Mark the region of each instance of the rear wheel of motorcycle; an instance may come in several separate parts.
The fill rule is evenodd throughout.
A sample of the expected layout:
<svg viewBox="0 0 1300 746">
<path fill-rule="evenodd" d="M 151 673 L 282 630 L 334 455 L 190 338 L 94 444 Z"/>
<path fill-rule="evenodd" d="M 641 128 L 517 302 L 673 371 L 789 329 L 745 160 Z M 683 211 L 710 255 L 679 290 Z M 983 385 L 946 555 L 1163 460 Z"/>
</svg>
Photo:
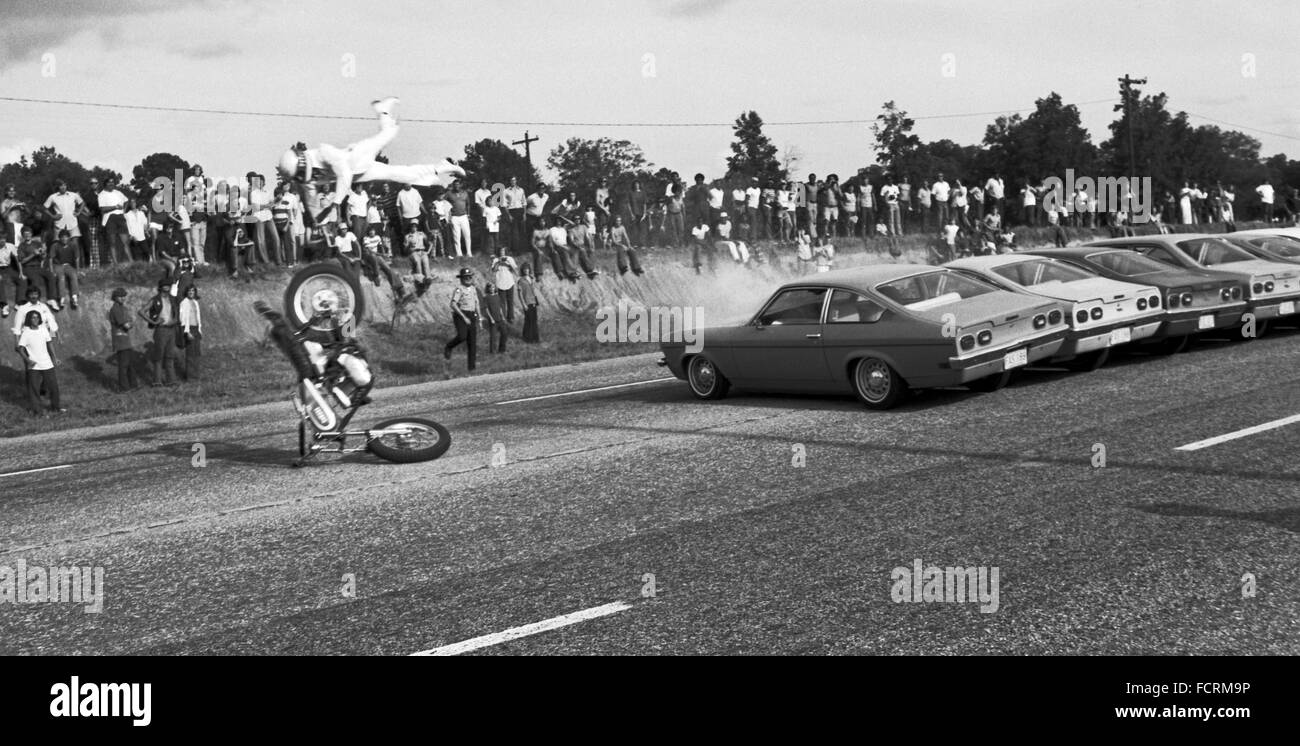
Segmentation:
<svg viewBox="0 0 1300 746">
<path fill-rule="evenodd" d="M 371 440 L 368 446 L 370 451 L 381 458 L 398 463 L 411 463 L 436 459 L 447 451 L 451 443 L 450 432 L 442 425 L 427 419 L 415 418 L 399 418 L 382 422 L 375 426 L 372 430 L 405 430 L 405 433 L 391 433 L 379 436 Z"/>
<path fill-rule="evenodd" d="M 327 302 L 337 309 L 333 323 L 340 326 L 359 324 L 365 312 L 364 298 L 356 278 L 341 266 L 333 263 L 317 263 L 305 267 L 294 274 L 286 288 L 283 301 L 286 317 L 297 325 L 307 324 Z M 330 331 L 334 327 L 318 328 L 323 331 Z"/>
</svg>

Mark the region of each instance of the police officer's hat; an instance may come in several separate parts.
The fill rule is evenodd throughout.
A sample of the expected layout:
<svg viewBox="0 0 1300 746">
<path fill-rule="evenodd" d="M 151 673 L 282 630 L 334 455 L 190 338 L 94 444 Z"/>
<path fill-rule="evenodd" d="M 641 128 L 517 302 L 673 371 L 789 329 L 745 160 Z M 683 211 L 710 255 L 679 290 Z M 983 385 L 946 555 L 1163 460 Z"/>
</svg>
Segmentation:
<svg viewBox="0 0 1300 746">
<path fill-rule="evenodd" d="M 474 270 L 468 267 L 462 267 L 459 272 L 458 275 L 459 278 L 472 278 L 474 275 Z"/>
</svg>

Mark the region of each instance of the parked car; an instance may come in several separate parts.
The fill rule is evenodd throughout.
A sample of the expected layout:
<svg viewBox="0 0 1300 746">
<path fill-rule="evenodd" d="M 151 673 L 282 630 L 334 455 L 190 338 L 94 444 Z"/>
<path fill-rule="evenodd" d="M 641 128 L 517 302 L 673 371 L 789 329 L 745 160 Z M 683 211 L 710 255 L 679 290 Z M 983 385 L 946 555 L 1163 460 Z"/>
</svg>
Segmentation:
<svg viewBox="0 0 1300 746">
<path fill-rule="evenodd" d="M 664 364 L 701 399 L 722 398 L 732 386 L 759 391 L 853 393 L 868 407 L 882 410 L 898 404 L 910 389 L 965 385 L 980 390 L 993 390 L 1006 384 L 1015 369 L 1057 354 L 1068 330 L 1065 303 L 1009 291 L 960 271 L 919 265 L 889 264 L 826 272 L 781 286 L 745 325 L 701 329 L 693 351 L 683 342 L 663 343 Z"/>
<path fill-rule="evenodd" d="M 1274 261 L 1300 264 L 1300 228 L 1267 228 L 1223 234 L 1222 238 L 1247 251 L 1259 258 Z"/>
<path fill-rule="evenodd" d="M 1164 313 L 1161 290 L 1155 286 L 1111 279 L 1058 258 L 1021 254 L 960 258 L 945 266 L 973 273 L 988 281 L 1014 291 L 1025 292 L 1067 302 L 1070 306 L 1066 316 L 1070 331 L 1057 355 L 1052 360 L 1076 369 L 1093 370 L 1105 364 L 1113 347 L 1150 338 L 1156 334 L 1163 321 Z"/>
<path fill-rule="evenodd" d="M 1167 234 L 1148 236 L 1141 236 L 1090 242 L 1088 246 L 1120 247 L 1137 251 L 1153 259 L 1178 267 L 1219 272 L 1243 282 L 1248 308 L 1256 320 L 1257 336 L 1265 333 L 1270 319 L 1297 315 L 1300 309 L 1300 269 L 1290 263 L 1261 259 L 1218 235 L 1204 234 Z"/>
<path fill-rule="evenodd" d="M 1162 351 L 1172 353 L 1184 350 L 1192 334 L 1237 327 L 1247 309 L 1244 283 L 1232 276 L 1205 270 L 1184 269 L 1160 262 L 1126 248 L 1105 246 L 1080 246 L 1054 249 L 1034 249 L 1025 253 L 1066 260 L 1108 278 L 1158 287 L 1164 296 L 1164 320 L 1157 331 L 1148 341 L 1159 343 Z"/>
</svg>

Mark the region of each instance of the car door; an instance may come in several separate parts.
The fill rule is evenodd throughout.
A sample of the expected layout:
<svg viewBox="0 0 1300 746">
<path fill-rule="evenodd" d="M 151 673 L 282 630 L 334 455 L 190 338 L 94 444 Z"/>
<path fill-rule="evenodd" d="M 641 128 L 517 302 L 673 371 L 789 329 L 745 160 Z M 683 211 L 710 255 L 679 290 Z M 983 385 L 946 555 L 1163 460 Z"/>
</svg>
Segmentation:
<svg viewBox="0 0 1300 746">
<path fill-rule="evenodd" d="M 811 286 L 784 289 L 775 295 L 749 325 L 739 330 L 733 348 L 736 365 L 742 377 L 759 383 L 784 388 L 819 388 L 829 383 L 829 371 L 822 352 L 822 319 L 828 288 Z"/>
</svg>

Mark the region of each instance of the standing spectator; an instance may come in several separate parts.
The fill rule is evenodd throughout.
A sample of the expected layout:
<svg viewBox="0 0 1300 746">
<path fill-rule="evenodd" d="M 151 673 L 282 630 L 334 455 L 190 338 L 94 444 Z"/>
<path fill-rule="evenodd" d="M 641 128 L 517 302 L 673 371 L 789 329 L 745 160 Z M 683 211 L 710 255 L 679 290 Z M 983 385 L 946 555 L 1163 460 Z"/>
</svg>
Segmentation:
<svg viewBox="0 0 1300 746">
<path fill-rule="evenodd" d="M 665 200 L 665 216 L 664 221 L 666 238 L 670 246 L 677 248 L 681 247 L 685 229 L 684 218 L 686 209 L 684 192 L 676 185 L 671 194 Z"/>
<path fill-rule="evenodd" d="M 526 263 L 522 266 L 518 286 L 518 292 L 519 300 L 522 305 L 524 320 L 522 332 L 522 340 L 526 343 L 536 343 L 540 341 L 538 322 L 538 299 L 532 267 Z"/>
<path fill-rule="evenodd" d="M 943 226 L 947 225 L 950 214 L 951 187 L 944 177 L 943 173 L 939 172 L 935 181 L 931 187 L 931 194 L 938 225 Z"/>
<path fill-rule="evenodd" d="M 996 208 L 999 215 L 1005 211 L 1005 184 L 999 172 L 994 174 L 986 182 L 984 188 L 987 197 L 991 202 L 990 206 Z"/>
<path fill-rule="evenodd" d="M 1207 217 L 1205 206 L 1205 201 L 1208 195 L 1205 191 L 1200 188 L 1199 183 L 1192 183 L 1191 188 L 1192 214 L 1194 222 L 1199 223 L 1211 222 Z"/>
<path fill-rule="evenodd" d="M 11 327 L 11 331 L 15 337 L 20 334 L 27 315 L 30 311 L 38 311 L 41 315 L 43 328 L 47 331 L 52 338 L 58 339 L 59 326 L 51 309 L 52 307 L 41 301 L 42 291 L 35 285 L 29 285 L 25 290 L 25 302 L 17 306 L 14 312 L 14 319 Z"/>
<path fill-rule="evenodd" d="M 1193 212 L 1193 200 L 1192 193 L 1193 191 L 1188 182 L 1185 181 L 1179 192 L 1179 210 L 1180 224 L 1189 225 L 1196 223 Z"/>
<path fill-rule="evenodd" d="M 442 190 L 432 205 L 432 212 L 434 225 L 432 230 L 431 245 L 433 246 L 435 258 L 450 258 L 451 228 L 450 221 L 452 205 L 447 196 L 447 190 Z"/>
<path fill-rule="evenodd" d="M 643 190 L 640 180 L 633 180 L 626 202 L 625 214 L 629 219 L 628 223 L 630 240 L 634 248 L 641 249 L 646 245 L 646 236 L 648 225 L 648 206 L 646 194 Z"/>
<path fill-rule="evenodd" d="M 450 214 L 451 236 L 451 243 L 455 250 L 456 257 L 472 257 L 471 225 L 469 211 L 470 196 L 463 187 L 459 179 L 455 179 L 446 194 L 447 200 L 451 203 Z"/>
<path fill-rule="evenodd" d="M 1262 218 L 1264 222 L 1271 224 L 1273 220 L 1275 192 L 1273 187 L 1269 182 L 1265 181 L 1254 189 L 1260 200 Z"/>
<path fill-rule="evenodd" d="M 941 237 L 945 246 L 946 256 L 940 257 L 940 263 L 951 261 L 957 257 L 957 241 L 961 231 L 954 216 L 950 216 L 948 221 L 945 223 L 941 232 Z"/>
<path fill-rule="evenodd" d="M 720 182 L 714 182 L 716 183 L 707 190 L 708 200 L 708 218 L 711 229 L 716 227 L 721 214 L 724 210 L 725 191 L 721 187 Z"/>
<path fill-rule="evenodd" d="M 840 208 L 843 198 L 837 175 L 833 173 L 827 177 L 824 187 L 819 191 L 818 202 L 819 213 L 818 218 L 820 233 L 823 237 L 838 236 L 837 232 L 840 216 Z"/>
<path fill-rule="evenodd" d="M 819 203 L 818 198 L 818 182 L 815 174 L 810 173 L 807 180 L 803 186 L 803 214 L 801 218 L 801 223 L 806 226 L 809 233 L 814 238 L 818 235 L 817 228 Z"/>
<path fill-rule="evenodd" d="M 24 323 L 17 340 L 17 350 L 24 362 L 26 382 L 29 400 L 29 406 L 33 414 L 39 415 L 42 411 L 41 392 L 46 391 L 50 397 L 50 411 L 61 413 L 68 411 L 61 407 L 59 389 L 55 369 L 58 363 L 54 350 L 51 336 L 44 327 L 42 317 L 39 311 L 28 311 L 24 318 Z"/>
<path fill-rule="evenodd" d="M 195 164 L 191 170 L 191 175 L 185 180 L 184 189 L 190 217 L 190 227 L 188 239 L 192 255 L 199 267 L 206 264 L 206 254 L 208 226 L 210 218 L 208 204 L 210 181 L 204 177 L 202 166 Z"/>
<path fill-rule="evenodd" d="M 353 235 L 358 237 L 365 236 L 369 223 L 369 214 L 370 198 L 362 182 L 354 182 L 351 186 L 351 192 L 347 197 L 346 215 L 349 228 Z"/>
<path fill-rule="evenodd" d="M 271 210 L 274 229 L 283 248 L 287 264 L 292 265 L 297 262 L 298 254 L 297 238 L 294 227 L 295 205 L 297 197 L 281 183 L 275 187 L 273 204 Z"/>
<path fill-rule="evenodd" d="M 125 205 L 124 219 L 131 249 L 128 258 L 143 261 L 151 261 L 153 257 L 150 250 L 147 231 L 149 220 L 145 212 L 134 200 L 128 199 Z"/>
<path fill-rule="evenodd" d="M 507 221 L 508 242 L 511 253 L 522 253 L 526 245 L 525 222 L 526 196 L 523 189 L 519 186 L 517 177 L 511 176 L 508 185 L 501 195 L 501 207 L 503 211 L 503 216 Z"/>
<path fill-rule="evenodd" d="M 710 216 L 710 196 L 708 188 L 705 184 L 705 176 L 698 172 L 694 177 L 694 184 L 686 193 L 685 206 L 686 204 L 685 220 L 694 227 L 702 216 L 708 222 Z"/>
<path fill-rule="evenodd" d="M 61 235 L 61 231 L 67 231 L 70 239 L 80 240 L 80 230 L 78 222 L 78 216 L 84 213 L 86 208 L 82 197 L 74 192 L 70 192 L 66 180 L 60 179 L 56 182 L 56 191 L 47 198 L 44 204 L 44 208 L 53 219 L 53 229 L 52 233 Z"/>
<path fill-rule="evenodd" d="M 1021 192 L 1021 215 L 1022 225 L 1027 226 L 1034 226 L 1038 225 L 1037 196 L 1037 192 L 1027 177 L 1023 182 Z"/>
<path fill-rule="evenodd" d="M 933 210 L 932 194 L 928 186 L 923 181 L 919 186 L 917 192 L 917 200 L 921 223 L 921 228 L 923 233 L 928 233 L 930 229 L 930 220 Z"/>
<path fill-rule="evenodd" d="M 749 230 L 744 233 L 743 238 L 750 243 L 754 242 L 757 233 L 762 233 L 756 229 L 761 219 L 762 194 L 763 190 L 760 186 L 760 181 L 758 177 L 752 177 L 749 185 L 745 190 L 744 216 L 749 226 Z"/>
<path fill-rule="evenodd" d="M 985 193 L 977 183 L 968 189 L 969 202 L 971 214 L 971 225 L 977 225 L 982 221 L 985 208 Z"/>
<path fill-rule="evenodd" d="M 118 287 L 111 294 L 112 304 L 108 316 L 109 320 L 113 353 L 111 360 L 115 363 L 118 371 L 117 382 L 119 392 L 127 392 L 138 387 L 135 371 L 135 352 L 131 344 L 129 332 L 132 328 L 131 316 L 124 303 L 128 294 L 125 289 Z"/>
<path fill-rule="evenodd" d="M 477 243 L 481 245 L 487 242 L 486 229 L 483 212 L 488 199 L 492 194 L 487 178 L 481 178 L 479 188 L 474 191 L 473 196 L 472 218 L 474 230 L 477 235 Z M 491 256 L 490 249 L 487 256 Z"/>
<path fill-rule="evenodd" d="M 788 241 L 793 234 L 795 223 L 795 197 L 792 182 L 786 181 L 775 194 L 779 239 L 782 242 Z"/>
<path fill-rule="evenodd" d="M 496 288 L 500 294 L 505 307 L 505 318 L 507 322 L 513 323 L 515 314 L 515 290 L 519 275 L 518 265 L 512 256 L 504 252 L 493 261 L 490 269 Z"/>
<path fill-rule="evenodd" d="M 616 216 L 610 232 L 610 241 L 616 252 L 617 267 L 620 275 L 625 275 L 630 268 L 637 276 L 643 275 L 644 271 L 640 264 L 636 249 L 631 243 L 626 228 L 623 224 L 622 216 Z"/>
<path fill-rule="evenodd" d="M 54 280 L 55 293 L 50 298 L 57 298 L 60 306 L 68 305 L 74 310 L 79 308 L 78 288 L 79 284 L 78 274 L 81 255 L 79 244 L 67 229 L 61 229 L 57 239 L 49 251 L 51 269 Z M 63 290 L 66 285 L 67 294 L 63 294 Z"/>
<path fill-rule="evenodd" d="M 526 198 L 526 231 L 535 232 L 544 223 L 545 211 L 549 196 L 544 184 L 538 183 L 533 193 Z M 537 270 L 540 278 L 540 269 Z"/>
<path fill-rule="evenodd" d="M 851 182 L 842 188 L 843 196 L 843 202 L 841 218 L 841 233 L 847 238 L 856 236 L 858 232 L 859 220 L 859 210 L 858 206 L 859 198 L 857 186 Z"/>
<path fill-rule="evenodd" d="M 858 207 L 860 215 L 861 238 L 866 239 L 874 235 L 876 223 L 878 219 L 877 213 L 876 190 L 864 172 L 861 178 L 858 199 Z"/>
<path fill-rule="evenodd" d="M 564 198 L 551 209 L 550 213 L 553 218 L 568 225 L 573 225 L 581 220 L 580 216 L 582 204 L 575 191 L 569 191 Z"/>
<path fill-rule="evenodd" d="M 177 385 L 176 367 L 177 347 L 176 333 L 178 324 L 177 311 L 170 293 L 170 284 L 165 280 L 159 282 L 156 294 L 137 313 L 153 331 L 153 348 L 150 355 L 154 373 L 152 386 L 156 387 Z"/>
<path fill-rule="evenodd" d="M 184 369 L 184 380 L 189 381 L 198 381 L 200 376 L 202 333 L 201 313 L 197 286 L 189 284 L 179 305 L 179 335 L 177 339 L 178 345 L 185 350 Z"/>
<path fill-rule="evenodd" d="M 958 224 L 963 230 L 969 230 L 970 226 L 968 213 L 969 199 L 967 190 L 963 185 L 960 179 L 955 179 L 951 193 L 951 200 L 952 216 L 955 217 Z"/>
<path fill-rule="evenodd" d="M 693 264 L 697 275 L 701 274 L 702 264 L 702 254 L 707 256 L 710 271 L 716 274 L 716 253 L 713 244 L 709 239 L 710 229 L 708 223 L 707 213 L 698 215 L 695 226 L 692 230 Z"/>
<path fill-rule="evenodd" d="M 131 257 L 130 246 L 131 238 L 128 231 L 125 215 L 125 208 L 128 201 L 125 195 L 116 188 L 117 182 L 112 176 L 104 180 L 104 189 L 97 195 L 108 246 L 108 254 L 113 264 L 130 261 Z"/>
<path fill-rule="evenodd" d="M 532 267 L 538 278 L 542 276 L 542 258 L 550 253 L 550 230 L 546 216 L 542 215 L 537 218 L 530 236 L 530 247 L 532 255 Z"/>
<path fill-rule="evenodd" d="M 506 340 L 509 328 L 502 305 L 502 298 L 494 284 L 489 282 L 485 285 L 482 305 L 483 315 L 486 320 L 489 339 L 488 353 L 493 353 L 497 352 L 504 353 L 506 349 Z"/>
<path fill-rule="evenodd" d="M 401 232 L 404 237 L 410 235 L 410 228 L 413 224 L 417 229 L 423 229 L 422 223 L 423 215 L 423 201 L 420 194 L 412 184 L 405 184 L 397 195 L 396 200 L 401 222 Z"/>
<path fill-rule="evenodd" d="M 102 249 L 105 243 L 103 232 L 102 219 L 98 201 L 99 191 L 99 180 L 91 178 L 89 184 L 88 189 L 81 195 L 85 208 L 80 221 L 83 236 L 84 266 L 90 269 L 96 269 L 100 266 Z"/>
<path fill-rule="evenodd" d="M 1223 187 L 1220 183 L 1218 190 L 1220 193 L 1220 199 L 1221 219 L 1227 224 L 1226 229 L 1229 232 L 1236 232 L 1234 206 L 1235 194 L 1230 187 Z"/>
<path fill-rule="evenodd" d="M 758 223 L 760 228 L 757 232 L 762 239 L 772 239 L 774 232 L 773 228 L 774 224 L 773 219 L 776 207 L 778 187 L 774 181 L 769 180 L 764 182 L 760 195 Z"/>
<path fill-rule="evenodd" d="M 406 251 L 410 258 L 412 269 L 412 277 L 415 282 L 415 292 L 422 297 L 432 283 L 432 277 L 428 247 L 426 243 L 426 236 L 419 228 L 418 223 L 408 223 L 405 241 Z"/>
<path fill-rule="evenodd" d="M 1092 228 L 1093 224 L 1092 219 L 1094 207 L 1084 186 L 1078 186 L 1073 198 L 1072 211 L 1072 226 Z"/>
<path fill-rule="evenodd" d="M 796 274 L 803 275 L 808 273 L 814 258 L 811 239 L 806 229 L 801 227 L 797 231 L 795 242 Z"/>
<path fill-rule="evenodd" d="M 611 197 L 607 179 L 601 177 L 594 192 L 593 205 L 596 212 L 596 227 L 599 234 L 603 235 L 608 229 L 612 223 L 612 209 Z"/>
<path fill-rule="evenodd" d="M 900 199 L 900 188 L 894 184 L 892 176 L 886 178 L 886 184 L 880 188 L 880 195 L 884 208 L 888 210 L 887 227 L 889 234 L 896 237 L 902 235 Z"/>
<path fill-rule="evenodd" d="M 474 285 L 474 274 L 471 268 L 463 267 L 458 274 L 461 285 L 453 290 L 450 302 L 452 317 L 456 330 L 456 336 L 444 346 L 444 358 L 449 361 L 456 346 L 465 343 L 467 348 L 467 370 L 472 371 L 476 368 L 477 335 L 480 327 L 481 303 L 477 288 Z"/>
<path fill-rule="evenodd" d="M 6 226 L 4 240 L 16 244 L 21 240 L 21 228 L 31 219 L 27 205 L 17 197 L 15 185 L 10 184 L 5 186 L 5 197 L 0 203 L 0 213 L 3 217 Z"/>
<path fill-rule="evenodd" d="M 481 209 L 486 239 L 487 253 L 488 257 L 500 256 L 505 253 L 506 244 L 499 239 L 502 211 L 499 205 L 499 196 L 490 192 Z"/>
<path fill-rule="evenodd" d="M 920 196 L 915 194 L 911 182 L 918 181 L 915 177 L 908 177 L 904 176 L 902 181 L 897 186 L 899 195 L 898 200 L 900 207 L 902 226 L 905 232 L 907 228 L 907 221 L 914 220 L 916 209 L 915 201 Z M 924 189 L 923 181 L 920 186 Z"/>
</svg>

